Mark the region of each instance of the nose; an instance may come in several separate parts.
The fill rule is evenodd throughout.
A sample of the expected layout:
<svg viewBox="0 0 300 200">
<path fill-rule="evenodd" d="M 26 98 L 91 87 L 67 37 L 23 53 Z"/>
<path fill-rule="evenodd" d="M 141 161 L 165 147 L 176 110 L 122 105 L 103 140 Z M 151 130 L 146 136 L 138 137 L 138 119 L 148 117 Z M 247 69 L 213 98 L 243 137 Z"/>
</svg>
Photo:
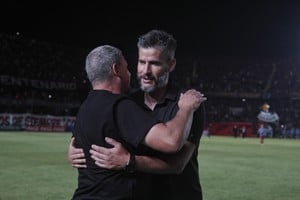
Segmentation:
<svg viewBox="0 0 300 200">
<path fill-rule="evenodd" d="M 151 73 L 151 67 L 149 63 L 146 63 L 141 66 L 141 71 L 145 74 L 149 73 L 150 71 Z"/>
</svg>

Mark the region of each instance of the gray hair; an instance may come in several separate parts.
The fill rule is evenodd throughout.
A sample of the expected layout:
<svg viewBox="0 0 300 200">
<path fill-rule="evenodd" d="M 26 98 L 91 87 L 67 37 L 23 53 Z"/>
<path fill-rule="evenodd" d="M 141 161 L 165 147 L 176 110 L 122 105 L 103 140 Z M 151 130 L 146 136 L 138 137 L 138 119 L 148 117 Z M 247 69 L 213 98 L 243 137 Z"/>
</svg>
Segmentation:
<svg viewBox="0 0 300 200">
<path fill-rule="evenodd" d="M 163 55 L 164 55 L 165 59 L 171 59 L 175 57 L 175 53 L 177 46 L 177 42 L 174 37 L 170 34 L 162 30 L 152 30 L 147 33 L 143 35 L 138 38 L 138 42 L 137 44 L 138 48 L 156 48 L 161 50 Z"/>
<path fill-rule="evenodd" d="M 88 78 L 92 85 L 93 85 L 97 82 L 103 82 L 109 79 L 112 75 L 112 68 L 113 64 L 120 64 L 123 55 L 121 50 L 115 47 L 108 45 L 103 45 L 94 49 L 87 55 L 86 60 L 86 65 L 85 67 Z"/>
</svg>

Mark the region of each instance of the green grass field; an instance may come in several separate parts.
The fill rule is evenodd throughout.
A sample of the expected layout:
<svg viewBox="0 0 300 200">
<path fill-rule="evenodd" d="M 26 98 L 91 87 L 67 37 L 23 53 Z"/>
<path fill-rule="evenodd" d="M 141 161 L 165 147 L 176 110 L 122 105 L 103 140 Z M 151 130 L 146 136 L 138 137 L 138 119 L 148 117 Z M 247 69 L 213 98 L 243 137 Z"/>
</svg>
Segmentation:
<svg viewBox="0 0 300 200">
<path fill-rule="evenodd" d="M 264 144 L 260 146 L 258 138 L 245 138 L 247 139 L 215 136 L 210 137 L 212 138 L 202 137 L 199 154 L 201 181 L 205 200 L 295 200 L 300 198 L 300 140 L 280 139 L 266 139 Z M 64 200 L 70 199 L 77 184 L 77 172 L 68 163 L 66 159 L 66 154 L 70 137 L 70 133 L 40 133 L 18 132 L 0 132 L 0 200 Z"/>
</svg>

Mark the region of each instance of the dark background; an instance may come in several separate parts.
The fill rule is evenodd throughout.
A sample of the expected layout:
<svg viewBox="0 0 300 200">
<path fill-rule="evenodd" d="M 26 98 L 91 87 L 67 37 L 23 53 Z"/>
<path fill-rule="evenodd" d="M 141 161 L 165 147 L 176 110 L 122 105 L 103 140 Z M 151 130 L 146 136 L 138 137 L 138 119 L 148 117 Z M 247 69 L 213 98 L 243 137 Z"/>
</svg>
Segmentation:
<svg viewBox="0 0 300 200">
<path fill-rule="evenodd" d="M 211 1 L 168 1 L 111 1 L 86 1 L 82 3 L 70 1 L 66 2 L 50 2 L 39 1 L 32 3 L 26 1 L 1 3 L 1 32 L 12 34 L 19 32 L 22 36 L 91 49 L 103 43 L 116 45 L 129 54 L 135 54 L 137 37 L 153 28 L 163 29 L 173 34 L 178 42 L 178 55 L 209 55 L 213 56 L 222 55 L 263 56 L 280 56 L 300 54 L 300 2 L 294 1 Z"/>
<path fill-rule="evenodd" d="M 185 87 L 194 87 L 206 94 L 209 100 L 206 104 L 208 122 L 221 121 L 250 121 L 255 120 L 261 105 L 266 102 L 279 114 L 282 123 L 291 123 L 298 124 L 300 109 L 300 81 L 299 69 L 300 63 L 300 1 L 248 1 L 244 0 L 236 1 L 192 1 L 188 0 L 132 1 L 103 1 L 86 1 L 82 3 L 71 1 L 65 2 L 37 1 L 33 3 L 29 1 L 16 1 L 0 2 L 0 46 L 0 74 L 14 78 L 18 77 L 37 80 L 75 82 L 77 86 L 76 90 L 53 90 L 46 87 L 38 88 L 7 83 L 1 89 L 0 111 L 7 113 L 32 113 L 37 114 L 68 115 L 75 116 L 80 103 L 86 96 L 90 88 L 84 69 L 86 56 L 88 52 L 99 45 L 108 44 L 114 45 L 122 49 L 129 64 L 129 69 L 132 73 L 132 86 L 137 87 L 135 76 L 137 56 L 137 49 L 136 44 L 138 36 L 152 29 L 163 29 L 173 34 L 178 42 L 176 70 L 174 74 L 174 80 Z M 231 108 L 243 108 L 244 112 L 237 115 L 232 114 Z"/>
</svg>

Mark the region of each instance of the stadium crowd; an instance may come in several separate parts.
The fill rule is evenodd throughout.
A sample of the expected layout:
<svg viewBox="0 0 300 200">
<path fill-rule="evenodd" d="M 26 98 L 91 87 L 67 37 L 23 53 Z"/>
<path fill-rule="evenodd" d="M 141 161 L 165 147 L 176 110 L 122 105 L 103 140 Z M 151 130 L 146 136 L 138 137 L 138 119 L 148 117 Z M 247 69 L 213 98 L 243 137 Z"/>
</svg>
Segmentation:
<svg viewBox="0 0 300 200">
<path fill-rule="evenodd" d="M 300 56 L 273 57 L 221 56 L 198 56 L 194 58 L 188 58 L 177 56 L 178 66 L 172 77 L 173 81 L 186 87 L 193 87 L 198 89 L 208 97 L 206 104 L 207 122 L 230 122 L 234 121 L 245 122 L 251 122 L 256 121 L 261 105 L 267 102 L 271 107 L 270 111 L 278 114 L 280 118 L 280 137 L 299 137 L 295 130 L 300 129 L 300 89 L 300 70 L 298 70 L 300 63 Z M 80 104 L 91 88 L 84 71 L 84 62 L 86 53 L 89 49 L 63 45 L 30 38 L 26 38 L 19 34 L 11 35 L 0 33 L 0 113 L 28 113 L 44 115 L 67 116 L 75 116 Z"/>
</svg>

